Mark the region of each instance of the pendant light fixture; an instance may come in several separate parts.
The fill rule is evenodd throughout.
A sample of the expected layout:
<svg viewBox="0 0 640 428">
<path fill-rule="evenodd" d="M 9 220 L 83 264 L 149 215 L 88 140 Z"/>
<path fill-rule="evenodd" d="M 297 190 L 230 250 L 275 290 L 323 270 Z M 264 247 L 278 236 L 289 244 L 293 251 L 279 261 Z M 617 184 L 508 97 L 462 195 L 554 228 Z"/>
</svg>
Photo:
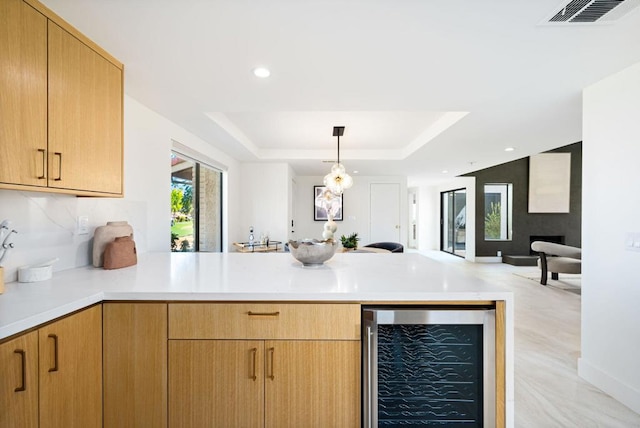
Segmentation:
<svg viewBox="0 0 640 428">
<path fill-rule="evenodd" d="M 344 190 L 350 188 L 353 184 L 353 180 L 351 176 L 347 174 L 345 168 L 340 162 L 340 138 L 344 133 L 345 126 L 333 126 L 333 136 L 337 137 L 337 162 L 331 167 L 331 172 L 324 177 L 324 185 L 334 194 L 338 196 L 342 194 Z"/>
</svg>

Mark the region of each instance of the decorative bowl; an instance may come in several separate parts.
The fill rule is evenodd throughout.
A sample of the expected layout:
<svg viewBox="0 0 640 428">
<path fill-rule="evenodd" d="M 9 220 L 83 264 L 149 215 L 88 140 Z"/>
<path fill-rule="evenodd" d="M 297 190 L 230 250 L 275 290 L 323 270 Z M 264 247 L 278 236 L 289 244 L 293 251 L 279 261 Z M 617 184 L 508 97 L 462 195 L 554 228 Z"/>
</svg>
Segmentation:
<svg viewBox="0 0 640 428">
<path fill-rule="evenodd" d="M 291 240 L 288 242 L 290 251 L 294 258 L 299 261 L 305 266 L 313 267 L 322 265 L 326 261 L 333 257 L 338 247 L 337 241 L 330 239 L 321 241 L 314 239 L 306 239 L 298 241 Z"/>
</svg>

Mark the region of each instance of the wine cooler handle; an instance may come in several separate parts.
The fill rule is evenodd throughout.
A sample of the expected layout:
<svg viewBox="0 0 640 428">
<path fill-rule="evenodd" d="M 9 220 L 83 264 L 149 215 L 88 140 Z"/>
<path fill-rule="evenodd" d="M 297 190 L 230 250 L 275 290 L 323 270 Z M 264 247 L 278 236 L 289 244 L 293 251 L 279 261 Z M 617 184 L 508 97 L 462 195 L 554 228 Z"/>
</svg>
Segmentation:
<svg viewBox="0 0 640 428">
<path fill-rule="evenodd" d="M 372 366 L 374 362 L 372 361 L 373 355 L 372 356 L 371 341 L 372 332 L 370 326 L 366 326 L 366 333 L 367 361 L 367 387 L 365 390 L 365 397 L 364 401 L 366 408 L 365 412 L 366 416 L 366 420 L 367 428 L 372 428 L 372 422 L 373 418 L 372 411 L 372 381 Z"/>
</svg>

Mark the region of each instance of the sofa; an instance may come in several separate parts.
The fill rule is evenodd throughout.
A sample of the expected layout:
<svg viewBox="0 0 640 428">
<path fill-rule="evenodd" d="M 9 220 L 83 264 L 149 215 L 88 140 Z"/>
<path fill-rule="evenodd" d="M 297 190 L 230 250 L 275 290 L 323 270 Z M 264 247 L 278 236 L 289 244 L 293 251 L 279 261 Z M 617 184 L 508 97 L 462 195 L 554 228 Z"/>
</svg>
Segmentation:
<svg viewBox="0 0 640 428">
<path fill-rule="evenodd" d="M 363 247 L 363 249 L 370 248 L 375 248 L 387 250 L 393 253 L 403 253 L 404 249 L 403 245 L 399 243 L 393 242 L 377 242 L 375 243 L 368 244 Z"/>
<path fill-rule="evenodd" d="M 541 277 L 540 284 L 547 285 L 548 272 L 551 272 L 552 279 L 557 280 L 559 273 L 572 274 L 581 274 L 581 249 L 579 248 L 555 243 L 540 241 L 534 241 L 531 245 L 532 250 L 539 253 L 538 265 L 541 270 Z"/>
</svg>

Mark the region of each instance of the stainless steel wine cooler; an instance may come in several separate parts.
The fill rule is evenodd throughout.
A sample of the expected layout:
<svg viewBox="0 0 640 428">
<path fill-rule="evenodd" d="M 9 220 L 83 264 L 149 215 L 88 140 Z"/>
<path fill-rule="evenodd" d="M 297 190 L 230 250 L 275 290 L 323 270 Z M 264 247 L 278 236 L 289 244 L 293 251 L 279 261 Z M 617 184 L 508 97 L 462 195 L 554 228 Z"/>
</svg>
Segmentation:
<svg viewBox="0 0 640 428">
<path fill-rule="evenodd" d="M 382 427 L 495 427 L 495 310 L 490 308 L 410 308 L 364 307 L 363 312 L 363 422 L 365 428 Z"/>
</svg>

